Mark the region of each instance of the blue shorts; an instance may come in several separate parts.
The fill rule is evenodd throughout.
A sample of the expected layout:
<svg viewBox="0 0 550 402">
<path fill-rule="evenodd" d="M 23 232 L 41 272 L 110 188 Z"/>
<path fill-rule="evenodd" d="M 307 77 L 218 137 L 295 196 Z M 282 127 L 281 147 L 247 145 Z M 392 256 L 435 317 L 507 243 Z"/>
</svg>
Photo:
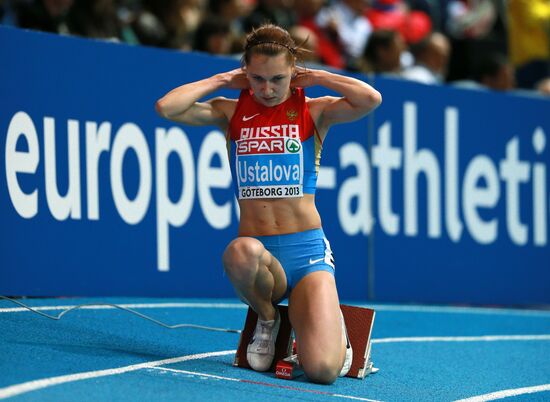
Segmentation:
<svg viewBox="0 0 550 402">
<path fill-rule="evenodd" d="M 323 230 L 319 228 L 296 233 L 267 236 L 256 236 L 255 238 L 259 240 L 270 253 L 281 263 L 287 278 L 287 289 L 284 298 L 288 297 L 291 291 L 301 279 L 310 273 L 318 271 L 327 271 L 334 275 L 335 271 L 333 254 L 329 243 L 324 234 Z"/>
</svg>

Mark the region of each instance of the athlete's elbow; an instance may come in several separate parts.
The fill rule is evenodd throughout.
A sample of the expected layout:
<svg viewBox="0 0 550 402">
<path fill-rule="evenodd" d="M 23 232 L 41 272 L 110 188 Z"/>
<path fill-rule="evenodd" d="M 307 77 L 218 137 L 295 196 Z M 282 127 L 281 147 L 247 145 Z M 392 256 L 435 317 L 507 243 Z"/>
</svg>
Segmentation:
<svg viewBox="0 0 550 402">
<path fill-rule="evenodd" d="M 363 116 L 371 112 L 375 109 L 382 103 L 382 98 L 381 93 L 374 89 L 370 89 L 364 96 L 361 103 L 358 108 L 359 113 Z"/>
<path fill-rule="evenodd" d="M 166 117 L 165 109 L 163 99 L 161 98 L 155 102 L 155 109 L 158 115 L 159 115 L 162 117 Z"/>
<path fill-rule="evenodd" d="M 378 107 L 382 102 L 382 97 L 381 93 L 373 88 L 371 88 L 366 98 L 370 110 L 372 110 Z"/>
<path fill-rule="evenodd" d="M 368 113 L 376 108 L 380 105 L 382 101 L 382 97 L 381 93 L 372 87 L 366 85 L 363 89 L 353 100 L 349 102 L 358 112 L 363 113 Z"/>
<path fill-rule="evenodd" d="M 169 114 L 168 114 L 166 102 L 164 98 L 160 98 L 162 99 L 157 100 L 155 104 L 155 109 L 157 113 L 157 114 L 164 118 L 169 118 Z"/>
<path fill-rule="evenodd" d="M 382 96 L 377 90 L 371 89 L 364 93 L 356 103 L 351 104 L 353 108 L 356 112 L 359 118 L 364 116 L 370 113 L 380 105 L 382 101 Z"/>
</svg>

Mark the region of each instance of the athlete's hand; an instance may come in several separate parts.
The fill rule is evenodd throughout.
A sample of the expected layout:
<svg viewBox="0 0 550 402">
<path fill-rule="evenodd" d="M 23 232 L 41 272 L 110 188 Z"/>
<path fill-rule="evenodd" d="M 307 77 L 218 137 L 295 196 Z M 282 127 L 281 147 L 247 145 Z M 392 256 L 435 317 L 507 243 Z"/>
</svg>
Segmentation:
<svg viewBox="0 0 550 402">
<path fill-rule="evenodd" d="M 225 87 L 231 89 L 247 89 L 250 87 L 249 82 L 244 71 L 240 68 L 232 70 L 222 74 L 225 82 Z"/>
<path fill-rule="evenodd" d="M 295 73 L 291 80 L 290 87 L 300 87 L 305 88 L 310 87 L 315 85 L 315 70 L 309 69 L 304 68 L 296 65 L 295 69 Z"/>
</svg>

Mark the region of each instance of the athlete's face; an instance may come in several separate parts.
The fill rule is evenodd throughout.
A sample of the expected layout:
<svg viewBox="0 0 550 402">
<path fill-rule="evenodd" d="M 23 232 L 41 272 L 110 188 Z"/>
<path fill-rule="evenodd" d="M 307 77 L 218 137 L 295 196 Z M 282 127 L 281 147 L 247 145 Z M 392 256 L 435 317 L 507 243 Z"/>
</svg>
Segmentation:
<svg viewBox="0 0 550 402">
<path fill-rule="evenodd" d="M 270 56 L 258 54 L 252 55 L 249 62 L 246 67 L 246 71 L 247 77 L 256 99 L 262 104 L 266 106 L 275 106 L 285 101 L 290 95 L 290 84 L 294 68 L 289 62 L 285 53 L 281 53 L 275 56 Z"/>
</svg>

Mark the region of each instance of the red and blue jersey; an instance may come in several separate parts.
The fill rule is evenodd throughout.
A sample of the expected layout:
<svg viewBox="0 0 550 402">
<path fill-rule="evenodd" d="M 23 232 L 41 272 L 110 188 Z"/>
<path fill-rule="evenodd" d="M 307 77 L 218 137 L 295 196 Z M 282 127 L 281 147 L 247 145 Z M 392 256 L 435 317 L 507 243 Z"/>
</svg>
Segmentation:
<svg viewBox="0 0 550 402">
<path fill-rule="evenodd" d="M 303 88 L 294 88 L 289 98 L 280 104 L 272 107 L 263 105 L 255 100 L 251 90 L 242 90 L 234 114 L 230 122 L 227 134 L 228 153 L 236 196 L 240 199 L 301 197 L 304 193 L 309 194 L 315 193 L 321 155 L 322 142 L 310 115 Z"/>
</svg>

